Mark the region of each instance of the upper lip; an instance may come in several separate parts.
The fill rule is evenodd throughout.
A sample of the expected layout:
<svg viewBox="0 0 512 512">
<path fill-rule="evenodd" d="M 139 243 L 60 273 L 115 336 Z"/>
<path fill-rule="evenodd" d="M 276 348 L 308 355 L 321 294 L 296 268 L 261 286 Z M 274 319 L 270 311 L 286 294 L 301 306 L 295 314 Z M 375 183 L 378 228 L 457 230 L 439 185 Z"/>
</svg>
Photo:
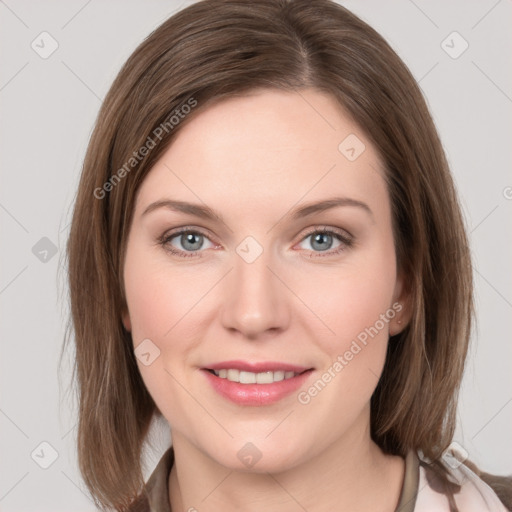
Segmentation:
<svg viewBox="0 0 512 512">
<path fill-rule="evenodd" d="M 231 360 L 212 364 L 204 368 L 207 369 L 215 370 L 228 369 L 235 369 L 255 373 L 259 373 L 271 371 L 292 371 L 296 373 L 300 373 L 313 368 L 280 362 L 269 361 L 265 362 L 252 362 L 237 360 Z"/>
</svg>

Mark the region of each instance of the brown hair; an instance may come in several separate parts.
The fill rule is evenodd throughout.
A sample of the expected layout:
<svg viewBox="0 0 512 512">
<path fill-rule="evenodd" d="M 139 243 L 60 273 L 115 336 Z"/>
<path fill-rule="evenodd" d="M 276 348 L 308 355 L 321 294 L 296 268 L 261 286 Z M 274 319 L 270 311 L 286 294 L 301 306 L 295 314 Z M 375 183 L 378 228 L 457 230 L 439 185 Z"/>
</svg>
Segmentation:
<svg viewBox="0 0 512 512">
<path fill-rule="evenodd" d="M 458 390 L 463 373 L 472 319 L 472 270 L 464 225 L 447 162 L 434 125 L 419 88 L 409 70 L 381 36 L 346 9 L 329 0 L 204 0 L 187 7 L 163 23 L 134 51 L 118 75 L 104 101 L 84 161 L 68 244 L 70 298 L 76 355 L 74 372 L 79 396 L 78 452 L 79 468 L 96 504 L 103 509 L 125 510 L 144 486 L 140 460 L 152 418 L 161 414 L 144 385 L 135 360 L 131 337 L 122 325 L 121 316 L 126 307 L 122 275 L 125 250 L 138 186 L 181 128 L 211 104 L 261 87 L 292 91 L 310 87 L 331 95 L 346 109 L 376 147 L 385 164 L 393 217 L 393 229 L 399 270 L 405 275 L 412 301 L 412 318 L 404 331 L 390 340 L 385 368 L 371 402 L 371 430 L 373 439 L 385 452 L 404 456 L 409 449 L 419 450 L 430 459 L 437 462 L 453 438 Z M 196 105 L 174 125 L 168 116 L 185 112 L 184 105 Z M 137 151 L 151 139 L 155 145 L 142 155 Z"/>
</svg>

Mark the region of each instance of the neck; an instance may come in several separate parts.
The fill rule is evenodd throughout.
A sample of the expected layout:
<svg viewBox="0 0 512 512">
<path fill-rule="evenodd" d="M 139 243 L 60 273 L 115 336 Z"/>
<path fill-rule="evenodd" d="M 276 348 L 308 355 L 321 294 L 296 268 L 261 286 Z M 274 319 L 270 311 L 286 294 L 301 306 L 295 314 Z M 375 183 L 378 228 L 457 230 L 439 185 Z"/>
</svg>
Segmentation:
<svg viewBox="0 0 512 512">
<path fill-rule="evenodd" d="M 247 511 L 292 512 L 302 509 L 312 512 L 352 511 L 373 512 L 377 509 L 384 512 L 394 512 L 398 503 L 404 476 L 404 460 L 400 457 L 385 455 L 371 439 L 368 428 L 354 429 L 354 434 L 341 437 L 321 452 L 294 467 L 278 472 L 271 473 L 265 472 L 260 473 L 241 471 L 225 467 L 219 464 L 178 432 L 172 432 L 175 461 L 169 477 L 169 496 L 172 512 L 182 512 L 193 510 L 215 512 Z"/>
</svg>

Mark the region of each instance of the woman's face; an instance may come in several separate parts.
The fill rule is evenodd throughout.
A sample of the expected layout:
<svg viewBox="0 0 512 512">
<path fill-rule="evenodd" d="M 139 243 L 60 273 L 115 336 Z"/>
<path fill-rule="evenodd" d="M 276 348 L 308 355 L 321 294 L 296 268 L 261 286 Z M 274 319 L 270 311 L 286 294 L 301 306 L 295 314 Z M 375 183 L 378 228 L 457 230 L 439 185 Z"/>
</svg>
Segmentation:
<svg viewBox="0 0 512 512">
<path fill-rule="evenodd" d="M 369 401 L 383 369 L 389 334 L 398 332 L 397 321 L 402 316 L 401 283 L 397 275 L 390 205 L 382 165 L 372 144 L 331 97 L 310 88 L 296 93 L 264 89 L 211 106 L 186 125 L 144 180 L 138 194 L 127 246 L 124 274 L 128 311 L 123 317 L 124 326 L 131 331 L 139 370 L 151 396 L 171 427 L 173 441 L 194 448 L 226 467 L 272 472 L 294 467 L 338 443 L 369 442 Z"/>
</svg>

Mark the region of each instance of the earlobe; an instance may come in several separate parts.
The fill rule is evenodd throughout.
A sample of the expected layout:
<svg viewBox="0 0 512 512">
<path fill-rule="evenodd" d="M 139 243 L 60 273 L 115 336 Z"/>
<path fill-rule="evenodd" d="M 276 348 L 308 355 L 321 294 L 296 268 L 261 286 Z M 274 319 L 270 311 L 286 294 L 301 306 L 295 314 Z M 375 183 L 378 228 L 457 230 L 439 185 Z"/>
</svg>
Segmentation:
<svg viewBox="0 0 512 512">
<path fill-rule="evenodd" d="M 396 316 L 390 321 L 389 328 L 389 335 L 394 336 L 401 333 L 407 326 L 409 322 L 410 317 L 409 310 L 406 303 L 399 302 L 395 302 L 394 305 L 399 303 L 401 307 L 396 309 Z"/>
<path fill-rule="evenodd" d="M 402 332 L 407 326 L 412 315 L 411 298 L 411 291 L 408 287 L 404 286 L 404 280 L 402 275 L 399 275 L 396 282 L 395 291 L 393 298 L 393 303 L 392 307 L 396 313 L 394 317 L 390 322 L 389 331 L 390 336 L 394 336 Z"/>
<path fill-rule="evenodd" d="M 397 317 L 395 317 L 395 319 L 390 322 L 389 330 L 389 334 L 390 336 L 394 336 L 400 333 L 405 327 L 403 319 L 399 316 L 403 313 L 397 313 Z"/>
</svg>

